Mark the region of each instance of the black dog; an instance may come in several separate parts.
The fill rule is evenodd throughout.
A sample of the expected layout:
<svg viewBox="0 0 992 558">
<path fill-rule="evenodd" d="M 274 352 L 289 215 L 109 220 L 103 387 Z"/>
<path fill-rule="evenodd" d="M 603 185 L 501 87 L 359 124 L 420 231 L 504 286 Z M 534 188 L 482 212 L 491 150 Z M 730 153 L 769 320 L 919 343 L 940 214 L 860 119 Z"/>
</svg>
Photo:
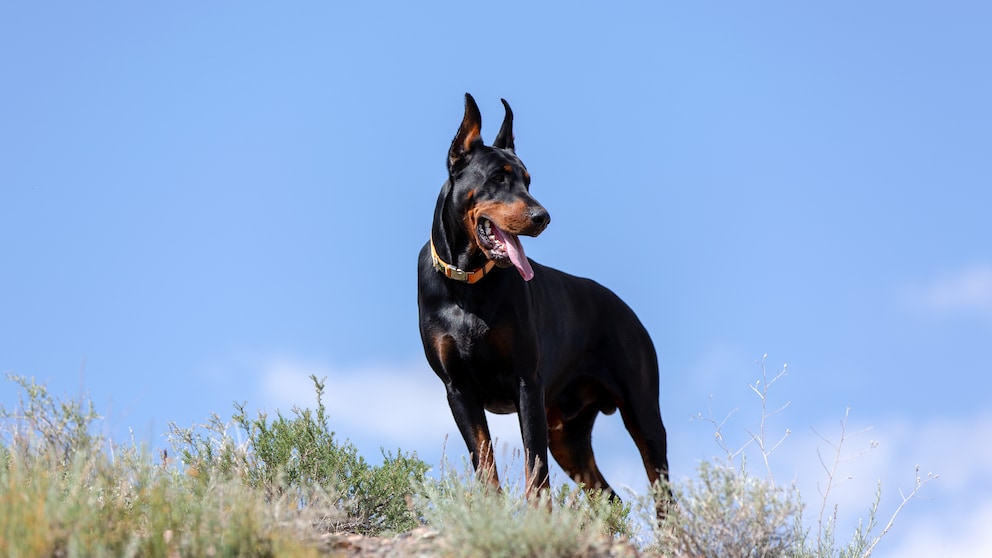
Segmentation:
<svg viewBox="0 0 992 558">
<path fill-rule="evenodd" d="M 591 280 L 575 277 L 528 260 L 517 235 L 538 236 L 550 222 L 549 214 L 529 193 L 530 175 L 514 151 L 511 109 L 504 99 L 505 119 L 492 147 L 484 145 L 480 135 L 482 117 L 473 98 L 466 93 L 465 115 L 448 153 L 448 179 L 442 186 L 434 214 L 430 240 L 419 253 L 418 297 L 421 336 L 429 364 L 445 384 L 450 408 L 480 477 L 499 487 L 485 411 L 519 414 L 525 457 L 528 496 L 548 487 L 548 449 L 567 474 L 587 487 L 612 491 L 595 463 L 591 442 L 592 427 L 599 412 L 610 414 L 619 409 L 626 427 L 638 447 L 651 484 L 668 477 L 666 433 L 659 410 L 659 379 L 656 353 L 648 334 L 631 309 L 609 290 Z M 666 498 L 658 503 L 659 517 L 665 514 Z"/>
</svg>

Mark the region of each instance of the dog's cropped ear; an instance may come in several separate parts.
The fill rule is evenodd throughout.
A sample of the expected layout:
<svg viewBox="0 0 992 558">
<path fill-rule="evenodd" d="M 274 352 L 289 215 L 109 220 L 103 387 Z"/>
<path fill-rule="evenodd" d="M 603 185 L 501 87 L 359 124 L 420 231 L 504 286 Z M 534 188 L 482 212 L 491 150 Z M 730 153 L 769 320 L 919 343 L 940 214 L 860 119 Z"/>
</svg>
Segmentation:
<svg viewBox="0 0 992 558">
<path fill-rule="evenodd" d="M 465 111 L 463 120 L 449 150 L 448 161 L 449 171 L 466 158 L 475 147 L 482 145 L 481 130 L 481 114 L 475 101 L 470 94 L 465 93 Z"/>
<path fill-rule="evenodd" d="M 505 99 L 500 99 L 505 109 L 505 116 L 499 132 L 493 143 L 494 148 L 495 147 L 514 151 L 513 122 L 513 114 L 509 105 Z"/>
</svg>

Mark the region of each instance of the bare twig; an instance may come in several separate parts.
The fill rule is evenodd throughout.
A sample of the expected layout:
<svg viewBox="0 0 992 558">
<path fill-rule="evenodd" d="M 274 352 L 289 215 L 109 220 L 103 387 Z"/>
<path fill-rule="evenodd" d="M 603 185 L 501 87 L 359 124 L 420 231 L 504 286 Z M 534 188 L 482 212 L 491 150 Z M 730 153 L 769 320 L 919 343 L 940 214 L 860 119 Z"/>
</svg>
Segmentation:
<svg viewBox="0 0 992 558">
<path fill-rule="evenodd" d="M 708 416 L 698 412 L 694 419 L 712 424 L 716 442 L 725 453 L 731 464 L 740 465 L 740 474 L 747 476 L 747 449 L 755 445 L 761 453 L 770 483 L 775 484 L 769 458 L 792 433 L 787 427 L 781 436 L 771 434 L 771 418 L 786 410 L 791 402 L 775 407 L 770 406 L 769 394 L 771 386 L 787 374 L 786 364 L 771 379 L 766 364 L 766 354 L 757 363 L 761 368 L 761 378 L 748 386 L 760 399 L 761 413 L 756 430 L 745 430 L 748 436 L 739 448 L 733 449 L 735 442 L 729 442 L 725 434 L 725 426 L 738 409 L 733 409 L 721 421 L 714 418 L 711 395 L 708 407 Z M 849 449 L 851 440 L 871 431 L 872 426 L 851 433 L 848 424 L 851 409 L 847 407 L 840 422 L 839 440 L 833 441 L 811 428 L 812 432 L 826 444 L 829 450 L 817 448 L 817 457 L 826 476 L 825 483 L 817 482 L 817 489 L 821 497 L 817 519 L 816 547 L 808 550 L 818 556 L 831 556 L 836 554 L 834 537 L 838 519 L 839 505 L 830 505 L 830 496 L 839 486 L 853 477 L 841 477 L 841 465 L 865 455 L 878 446 L 878 441 L 869 440 L 866 448 L 856 451 Z M 871 535 L 877 526 L 877 514 L 881 500 L 881 482 L 866 523 L 860 522 L 853 539 L 842 554 L 846 556 L 860 556 L 868 558 L 881 538 L 887 534 L 899 513 L 926 483 L 939 477 L 933 473 L 921 478 L 917 466 L 916 482 L 912 491 L 907 494 L 900 491 L 901 501 L 878 536 Z M 809 530 L 802 527 L 801 505 L 796 521 L 800 547 L 806 552 Z"/>
<path fill-rule="evenodd" d="M 694 417 L 690 417 L 691 420 L 700 420 L 713 425 L 714 431 L 714 438 L 718 446 L 726 453 L 728 460 L 733 461 L 744 448 L 747 444 L 743 447 L 735 451 L 730 449 L 723 435 L 723 428 L 727 422 L 739 409 L 734 408 L 719 422 L 714 418 L 712 408 L 712 395 L 710 395 L 708 403 L 708 416 L 704 416 L 701 412 Z"/>
<path fill-rule="evenodd" d="M 869 557 L 878 543 L 889 531 L 893 525 L 896 518 L 908 502 L 917 496 L 918 491 L 927 483 L 939 477 L 939 475 L 929 472 L 925 478 L 921 478 L 919 465 L 915 466 L 915 482 L 914 487 L 910 493 L 906 496 L 900 489 L 900 495 L 902 500 L 895 510 L 881 533 L 876 537 L 862 555 L 865 558 Z"/>
<path fill-rule="evenodd" d="M 768 419 L 784 411 L 792 403 L 788 400 L 784 405 L 772 411 L 768 411 L 768 395 L 770 386 L 787 374 L 787 364 L 783 364 L 782 368 L 776 376 L 769 380 L 767 376 L 767 369 L 765 363 L 768 354 L 764 354 L 759 364 L 762 372 L 762 379 L 749 386 L 758 396 L 761 402 L 761 416 L 759 424 L 759 429 L 757 434 L 747 430 L 752 442 L 758 445 L 767 471 L 769 480 L 774 480 L 769 461 L 769 457 L 784 441 L 791 433 L 791 429 L 786 429 L 783 435 L 771 445 L 768 444 L 766 428 L 766 423 Z"/>
<path fill-rule="evenodd" d="M 813 433 L 834 450 L 833 458 L 829 466 L 818 447 L 817 454 L 820 464 L 827 476 L 827 483 L 824 489 L 817 482 L 817 487 L 821 497 L 821 503 L 818 518 L 817 544 L 821 548 L 829 542 L 825 540 L 832 537 L 831 527 L 836 524 L 837 516 L 837 509 L 835 505 L 831 519 L 825 522 L 825 515 L 830 494 L 835 487 L 840 484 L 837 477 L 840 464 L 863 456 L 878 446 L 878 441 L 870 440 L 868 448 L 847 457 L 843 453 L 845 444 L 851 439 L 871 431 L 873 427 L 869 427 L 850 434 L 846 431 L 850 412 L 850 406 L 845 411 L 844 415 L 840 422 L 840 437 L 836 444 L 812 428 Z"/>
<path fill-rule="evenodd" d="M 768 395 L 770 387 L 778 380 L 787 375 L 787 365 L 783 365 L 782 369 L 773 378 L 769 379 L 765 364 L 766 354 L 757 363 L 761 368 L 762 374 L 761 379 L 752 384 L 748 384 L 750 388 L 758 397 L 761 403 L 761 414 L 757 433 L 750 430 L 745 430 L 749 437 L 738 449 L 731 449 L 724 435 L 724 427 L 729 420 L 740 409 L 734 408 L 720 421 L 714 418 L 712 407 L 712 395 L 708 404 L 708 416 L 698 412 L 693 419 L 709 423 L 713 426 L 715 440 L 718 445 L 725 453 L 728 461 L 733 462 L 744 455 L 745 450 L 754 443 L 759 449 L 768 475 L 768 479 L 774 481 L 770 465 L 769 457 L 785 440 L 792 433 L 790 429 L 786 429 L 783 435 L 773 442 L 768 442 L 767 422 L 770 418 L 782 412 L 792 404 L 788 401 L 783 405 L 773 410 L 769 410 L 768 403 Z"/>
</svg>

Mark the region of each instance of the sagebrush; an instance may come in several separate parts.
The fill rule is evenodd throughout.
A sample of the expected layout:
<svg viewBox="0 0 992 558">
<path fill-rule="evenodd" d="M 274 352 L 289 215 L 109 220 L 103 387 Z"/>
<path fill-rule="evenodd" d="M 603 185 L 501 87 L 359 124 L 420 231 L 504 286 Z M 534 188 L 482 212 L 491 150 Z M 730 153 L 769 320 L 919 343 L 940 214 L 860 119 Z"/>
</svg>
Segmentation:
<svg viewBox="0 0 992 558">
<path fill-rule="evenodd" d="M 309 556 L 317 551 L 312 543 L 321 533 L 338 528 L 367 533 L 402 531 L 416 524 L 415 516 L 401 501 L 422 479 L 428 465 L 404 453 L 387 454 L 383 465 L 370 466 L 351 444 L 338 442 L 326 424 L 321 396 L 324 385 L 316 379 L 317 412 L 295 410 L 293 419 L 280 416 L 270 422 L 263 416 L 248 420 L 240 406 L 231 424 L 243 428 L 247 440 L 239 445 L 228 433 L 228 426 L 215 415 L 206 426 L 184 429 L 171 425 L 171 459 L 168 447 L 154 456 L 133 441 L 121 445 L 96 433 L 99 416 L 87 400 L 59 400 L 29 378 L 10 376 L 20 389 L 19 404 L 12 411 L 1 407 L 0 480 L 0 546 L 7 556 Z"/>
<path fill-rule="evenodd" d="M 850 439 L 843 416 L 839 441 L 823 438 L 831 450 L 821 458 L 825 480 L 821 498 L 808 508 L 794 485 L 780 485 L 771 477 L 771 456 L 792 432 L 771 433 L 768 419 L 789 406 L 769 404 L 769 389 L 786 371 L 769 378 L 761 361 L 762 378 L 749 387 L 759 397 L 760 415 L 740 446 L 730 447 L 724 421 L 698 416 L 713 426 L 723 457 L 701 462 L 695 475 L 653 489 L 670 491 L 677 502 L 662 525 L 657 524 L 651 493 L 617 502 L 598 492 L 587 493 L 567 482 L 559 483 L 537 503 L 523 497 L 523 480 L 504 474 L 508 481 L 498 493 L 479 481 L 466 463 L 460 470 L 444 464 L 434 476 L 415 454 L 382 451 L 382 464 L 370 465 L 351 442 L 340 440 L 329 426 L 323 400 L 324 382 L 314 377 L 315 409 L 293 408 L 290 416 L 247 415 L 245 404 L 237 404 L 229 421 L 214 415 L 204 424 L 186 427 L 170 424 L 167 447 L 152 451 L 132 440 L 113 441 L 100 434 L 100 417 L 87 398 L 60 400 L 30 378 L 7 376 L 18 388 L 18 403 L 14 409 L 0 408 L 0 546 L 5 556 L 314 556 L 320 554 L 322 535 L 339 531 L 369 535 L 391 535 L 424 525 L 441 533 L 435 553 L 453 556 L 603 556 L 616 551 L 617 540 L 634 541 L 644 554 L 662 556 L 780 556 L 801 558 L 868 557 L 891 529 L 898 514 L 935 475 L 920 476 L 883 526 L 879 520 L 880 490 L 852 535 L 837 536 L 838 510 L 825 505 Z M 756 473 L 748 462 L 749 450 L 760 465 Z"/>
</svg>

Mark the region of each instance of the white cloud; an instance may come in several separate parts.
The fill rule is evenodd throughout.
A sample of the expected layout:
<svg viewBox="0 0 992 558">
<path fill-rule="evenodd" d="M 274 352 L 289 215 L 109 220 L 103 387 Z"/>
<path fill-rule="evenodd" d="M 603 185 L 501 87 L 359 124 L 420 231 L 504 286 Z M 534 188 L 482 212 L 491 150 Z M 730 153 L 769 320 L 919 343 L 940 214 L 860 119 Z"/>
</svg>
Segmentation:
<svg viewBox="0 0 992 558">
<path fill-rule="evenodd" d="M 972 509 L 960 510 L 945 514 L 936 521 L 931 517 L 920 518 L 898 527 L 903 534 L 896 544 L 887 545 L 885 539 L 879 546 L 880 551 L 875 555 L 880 558 L 891 557 L 908 558 L 965 557 L 992 556 L 992 537 L 987 533 L 992 522 L 992 502 L 985 502 Z"/>
<path fill-rule="evenodd" d="M 912 290 L 909 296 L 917 305 L 929 310 L 942 313 L 976 313 L 983 316 L 992 317 L 992 263 L 982 263 L 942 275 L 925 287 Z"/>
<path fill-rule="evenodd" d="M 454 466 L 460 466 L 461 456 L 467 456 L 467 451 L 449 409 L 443 385 L 426 363 L 367 364 L 350 368 L 332 366 L 325 362 L 283 356 L 262 359 L 260 366 L 259 389 L 263 406 L 271 410 L 278 409 L 285 415 L 295 406 L 310 408 L 315 407 L 315 393 L 311 375 L 326 379 L 324 401 L 330 427 L 339 436 L 350 439 L 370 458 L 379 447 L 389 450 L 400 448 L 405 451 L 417 451 L 419 457 L 432 464 L 440 463 L 442 450 Z M 497 445 L 496 456 L 499 469 L 515 476 L 518 470 L 507 470 L 511 465 L 522 470 L 520 433 L 517 415 L 488 415 L 490 432 Z"/>
<path fill-rule="evenodd" d="M 882 557 L 989 556 L 992 546 L 986 533 L 992 516 L 992 483 L 988 477 L 988 464 L 992 458 L 992 449 L 982 441 L 992 438 L 992 414 L 983 413 L 976 416 L 927 420 L 890 419 L 867 431 L 852 418 L 847 427 L 847 435 L 864 432 L 846 441 L 825 513 L 838 509 L 837 543 L 846 542 L 861 519 L 867 520 L 869 508 L 881 481 L 882 499 L 877 518 L 876 536 L 880 533 L 902 500 L 902 495 L 908 495 L 913 491 L 917 464 L 922 479 L 932 472 L 939 477 L 925 485 L 898 515 L 891 530 L 880 542 L 874 555 Z M 807 525 L 816 521 L 822 500 L 819 490 L 826 486 L 827 477 L 816 456 L 817 447 L 829 467 L 833 462 L 833 448 L 814 435 L 788 441 L 782 452 L 772 456 L 784 473 L 791 468 L 806 505 Z M 818 432 L 835 444 L 840 438 L 839 421 L 817 427 Z M 782 474 L 780 481 L 789 478 Z"/>
<path fill-rule="evenodd" d="M 293 406 L 313 408 L 316 404 L 314 386 L 309 376 L 325 379 L 324 401 L 331 429 L 341 436 L 390 449 L 398 446 L 406 450 L 426 445 L 441 445 L 446 434 L 454 430 L 454 423 L 449 412 L 443 387 L 426 363 L 370 364 L 351 368 L 335 367 L 325 362 L 282 356 L 264 358 L 260 365 L 259 390 L 264 407 L 281 410 L 285 416 Z"/>
</svg>

